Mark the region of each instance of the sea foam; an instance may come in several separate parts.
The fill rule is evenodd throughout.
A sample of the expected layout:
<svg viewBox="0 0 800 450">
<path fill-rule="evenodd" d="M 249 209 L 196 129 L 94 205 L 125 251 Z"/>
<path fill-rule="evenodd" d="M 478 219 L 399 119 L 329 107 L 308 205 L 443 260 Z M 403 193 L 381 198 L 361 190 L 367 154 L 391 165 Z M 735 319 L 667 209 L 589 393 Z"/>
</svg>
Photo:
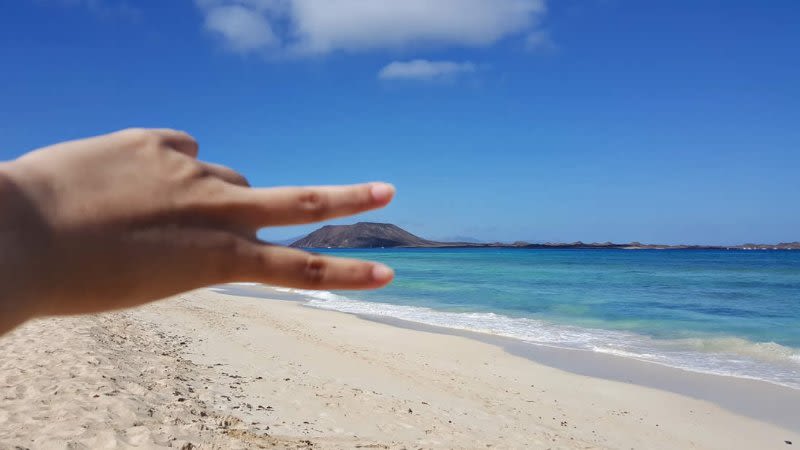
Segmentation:
<svg viewBox="0 0 800 450">
<path fill-rule="evenodd" d="M 758 343 L 735 337 L 717 337 L 661 340 L 629 332 L 563 325 L 525 317 L 512 317 L 490 312 L 461 312 L 439 311 L 431 308 L 356 300 L 327 291 L 288 289 L 278 290 L 305 296 L 308 306 L 368 316 L 389 317 L 416 323 L 507 337 L 538 345 L 590 351 L 634 359 L 697 372 L 761 380 L 793 388 L 800 389 L 800 354 L 795 350 L 772 342 Z"/>
</svg>

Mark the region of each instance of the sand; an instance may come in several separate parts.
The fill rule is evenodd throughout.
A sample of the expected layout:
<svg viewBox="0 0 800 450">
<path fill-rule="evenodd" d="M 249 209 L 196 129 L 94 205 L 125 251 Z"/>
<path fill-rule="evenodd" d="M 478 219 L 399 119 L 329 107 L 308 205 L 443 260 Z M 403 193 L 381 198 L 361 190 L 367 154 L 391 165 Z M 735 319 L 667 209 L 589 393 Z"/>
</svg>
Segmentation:
<svg viewBox="0 0 800 450">
<path fill-rule="evenodd" d="M 800 443 L 799 427 L 781 426 L 732 412 L 713 403 L 654 388 L 574 374 L 513 355 L 497 345 L 470 338 L 392 326 L 336 312 L 311 309 L 297 302 L 232 296 L 201 289 L 135 310 L 90 317 L 49 319 L 29 323 L 0 339 L 0 449 L 11 448 L 502 448 L 649 448 L 790 449 Z"/>
</svg>

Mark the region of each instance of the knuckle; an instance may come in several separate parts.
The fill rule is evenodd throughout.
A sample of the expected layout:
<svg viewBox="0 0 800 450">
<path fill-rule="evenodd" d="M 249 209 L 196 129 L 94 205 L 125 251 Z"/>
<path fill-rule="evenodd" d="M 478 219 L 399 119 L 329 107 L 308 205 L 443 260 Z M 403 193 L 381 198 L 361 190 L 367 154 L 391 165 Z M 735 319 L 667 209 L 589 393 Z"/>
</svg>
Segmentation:
<svg viewBox="0 0 800 450">
<path fill-rule="evenodd" d="M 131 127 L 129 128 L 123 129 L 117 132 L 117 134 L 125 136 L 130 138 L 134 138 L 144 134 L 148 131 L 145 128 Z"/>
<path fill-rule="evenodd" d="M 250 281 L 267 280 L 276 274 L 271 273 L 275 268 L 276 262 L 273 253 L 259 245 L 254 244 L 250 241 L 239 237 L 235 235 L 229 235 L 230 241 L 226 243 L 227 249 L 224 250 L 229 257 L 229 263 L 224 267 L 219 268 L 219 275 L 223 277 L 227 281 Z"/>
<path fill-rule="evenodd" d="M 192 135 L 187 132 L 183 131 L 177 131 L 176 133 L 184 140 L 194 145 L 198 145 L 197 141 Z"/>
<path fill-rule="evenodd" d="M 261 279 L 269 275 L 272 265 L 272 259 L 267 251 L 263 251 L 263 249 L 257 248 L 250 245 L 241 245 L 237 253 L 237 257 L 242 268 L 242 272 L 249 278 Z"/>
<path fill-rule="evenodd" d="M 249 187 L 251 186 L 249 182 L 245 176 L 237 172 L 233 171 L 233 177 L 236 181 L 235 185 L 236 184 L 240 185 L 244 187 Z"/>
<path fill-rule="evenodd" d="M 327 216 L 328 210 L 328 203 L 323 195 L 314 190 L 308 189 L 300 193 L 299 202 L 300 209 L 314 220 L 319 220 Z"/>
<path fill-rule="evenodd" d="M 306 259 L 303 271 L 304 279 L 309 285 L 314 286 L 321 284 L 325 278 L 325 274 L 327 267 L 327 263 L 322 257 L 315 255 L 309 255 Z"/>
<path fill-rule="evenodd" d="M 150 130 L 142 128 L 129 128 L 120 132 L 130 139 L 144 142 L 151 141 L 157 138 L 157 134 Z"/>
<path fill-rule="evenodd" d="M 271 256 L 268 252 L 264 251 L 256 251 L 252 253 L 251 261 L 252 259 L 252 266 L 255 270 L 258 275 L 262 275 L 268 273 L 272 266 L 272 260 Z"/>
<path fill-rule="evenodd" d="M 164 144 L 163 137 L 154 131 L 142 128 L 130 128 L 120 132 L 125 138 L 135 149 L 147 152 L 148 151 L 159 150 Z"/>
<path fill-rule="evenodd" d="M 233 223 L 228 215 L 236 210 L 236 206 L 232 202 L 233 200 L 231 196 L 226 183 L 214 178 L 192 178 L 191 174 L 188 179 L 182 180 L 185 184 L 187 188 L 187 194 L 190 204 L 213 216 L 220 215 L 220 220 Z"/>
<path fill-rule="evenodd" d="M 210 172 L 216 172 L 219 177 L 232 184 L 238 185 L 246 187 L 250 187 L 248 180 L 242 174 L 231 168 L 226 166 L 217 164 L 207 163 L 206 165 L 209 169 Z"/>
<path fill-rule="evenodd" d="M 168 178 L 171 182 L 190 189 L 186 192 L 195 195 L 202 192 L 203 180 L 209 179 L 207 169 L 189 158 L 184 157 L 178 154 L 170 154 L 160 160 L 163 166 Z"/>
<path fill-rule="evenodd" d="M 176 131 L 176 140 L 183 142 L 183 144 L 192 149 L 192 153 L 197 153 L 199 149 L 199 144 L 195 138 L 189 134 L 185 132 L 181 131 Z"/>
<path fill-rule="evenodd" d="M 184 167 L 185 172 L 184 177 L 193 180 L 208 178 L 212 175 L 210 170 L 202 164 L 194 160 L 187 158 L 177 158 Z"/>
</svg>

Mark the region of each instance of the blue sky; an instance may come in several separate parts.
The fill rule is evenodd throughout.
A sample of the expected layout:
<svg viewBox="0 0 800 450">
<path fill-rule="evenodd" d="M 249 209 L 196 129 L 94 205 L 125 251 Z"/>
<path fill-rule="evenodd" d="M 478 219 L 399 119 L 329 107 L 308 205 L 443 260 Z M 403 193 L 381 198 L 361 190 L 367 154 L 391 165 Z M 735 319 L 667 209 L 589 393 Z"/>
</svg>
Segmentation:
<svg viewBox="0 0 800 450">
<path fill-rule="evenodd" d="M 319 184 L 385 180 L 398 185 L 397 200 L 385 210 L 364 215 L 359 219 L 393 222 L 425 237 L 470 236 L 490 240 L 633 241 L 668 243 L 732 243 L 800 240 L 800 3 L 795 1 L 473 0 L 409 0 L 402 2 L 355 0 L 192 0 L 122 2 L 118 0 L 18 0 L 0 6 L 0 159 L 11 159 L 40 145 L 135 126 L 172 127 L 187 130 L 201 142 L 201 158 L 237 168 L 256 186 Z M 266 230 L 265 236 L 277 239 L 303 234 L 314 226 Z"/>
</svg>

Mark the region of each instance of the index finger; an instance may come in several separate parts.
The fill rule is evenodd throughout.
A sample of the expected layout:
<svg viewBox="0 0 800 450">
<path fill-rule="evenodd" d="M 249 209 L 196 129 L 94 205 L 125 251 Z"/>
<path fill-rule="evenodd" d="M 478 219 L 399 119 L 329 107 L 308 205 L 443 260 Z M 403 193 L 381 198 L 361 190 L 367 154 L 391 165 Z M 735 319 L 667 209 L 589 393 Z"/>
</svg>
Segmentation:
<svg viewBox="0 0 800 450">
<path fill-rule="evenodd" d="M 392 200 L 396 189 L 390 184 L 378 182 L 345 186 L 289 187 L 254 189 L 240 189 L 237 195 L 239 201 L 235 202 L 243 215 L 248 216 L 247 220 L 256 226 L 267 226 L 303 224 L 317 222 L 333 218 L 351 215 L 385 206 Z"/>
</svg>

